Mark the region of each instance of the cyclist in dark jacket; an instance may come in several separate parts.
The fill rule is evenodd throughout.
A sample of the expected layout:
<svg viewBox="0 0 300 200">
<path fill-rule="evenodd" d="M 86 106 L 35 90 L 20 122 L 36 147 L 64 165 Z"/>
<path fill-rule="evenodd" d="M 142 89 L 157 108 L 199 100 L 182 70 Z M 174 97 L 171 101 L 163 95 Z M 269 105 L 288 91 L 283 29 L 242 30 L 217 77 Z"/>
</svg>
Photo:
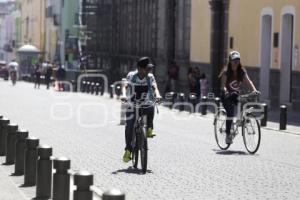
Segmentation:
<svg viewBox="0 0 300 200">
<path fill-rule="evenodd" d="M 222 102 L 227 114 L 226 127 L 226 143 L 228 144 L 232 143 L 232 140 L 230 132 L 232 123 L 232 119 L 234 116 L 234 108 L 238 103 L 238 98 L 240 87 L 241 84 L 244 83 L 255 92 L 259 93 L 250 79 L 245 69 L 242 65 L 240 61 L 240 53 L 236 51 L 232 51 L 229 56 L 229 61 L 227 67 L 223 69 L 223 70 L 219 76 L 221 79 L 221 98 Z"/>
</svg>

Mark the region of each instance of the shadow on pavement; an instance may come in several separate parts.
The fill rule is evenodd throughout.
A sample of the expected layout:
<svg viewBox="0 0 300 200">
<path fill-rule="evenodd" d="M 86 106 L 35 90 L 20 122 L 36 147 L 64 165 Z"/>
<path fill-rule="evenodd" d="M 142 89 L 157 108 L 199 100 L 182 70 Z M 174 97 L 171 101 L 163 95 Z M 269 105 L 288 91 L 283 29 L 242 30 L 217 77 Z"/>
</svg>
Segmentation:
<svg viewBox="0 0 300 200">
<path fill-rule="evenodd" d="M 11 173 L 10 176 L 14 176 L 12 177 L 17 176 L 23 176 L 25 174 L 21 173 Z"/>
<path fill-rule="evenodd" d="M 35 184 L 23 184 L 18 187 L 23 188 L 31 187 L 35 186 Z"/>
<path fill-rule="evenodd" d="M 143 174 L 142 170 L 134 168 L 135 167 L 129 167 L 126 169 L 120 169 L 111 173 L 111 174 L 116 175 L 120 173 L 134 174 L 138 174 L 143 175 L 144 173 Z M 153 173 L 152 170 L 147 170 L 147 173 Z"/>
<path fill-rule="evenodd" d="M 213 149 L 214 152 L 215 150 L 216 154 L 221 155 L 247 155 L 254 156 L 251 154 L 246 153 L 248 152 L 241 151 L 227 150 L 217 150 Z"/>
</svg>

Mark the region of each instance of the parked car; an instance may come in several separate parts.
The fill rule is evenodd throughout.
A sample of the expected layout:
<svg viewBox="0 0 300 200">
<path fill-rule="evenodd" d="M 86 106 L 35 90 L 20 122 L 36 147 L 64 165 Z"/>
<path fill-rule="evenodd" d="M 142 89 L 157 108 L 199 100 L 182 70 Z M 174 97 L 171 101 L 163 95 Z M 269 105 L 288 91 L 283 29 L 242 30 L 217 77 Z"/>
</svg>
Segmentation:
<svg viewBox="0 0 300 200">
<path fill-rule="evenodd" d="M 4 61 L 0 61 L 0 77 L 4 79 L 4 80 L 8 80 L 9 76 L 9 71 L 7 67 L 7 63 Z"/>
</svg>

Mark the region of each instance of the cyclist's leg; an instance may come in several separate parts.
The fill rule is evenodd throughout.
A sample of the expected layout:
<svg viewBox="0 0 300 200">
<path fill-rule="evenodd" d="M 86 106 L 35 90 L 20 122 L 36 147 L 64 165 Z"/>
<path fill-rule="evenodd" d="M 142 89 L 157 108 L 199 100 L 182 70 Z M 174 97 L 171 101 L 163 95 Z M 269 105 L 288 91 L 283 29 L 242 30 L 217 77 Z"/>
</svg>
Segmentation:
<svg viewBox="0 0 300 200">
<path fill-rule="evenodd" d="M 148 137 L 152 137 L 156 135 L 153 131 L 153 123 L 155 111 L 155 107 L 153 106 L 149 106 L 151 107 L 148 107 L 146 111 L 147 121 L 147 135 Z"/>
<path fill-rule="evenodd" d="M 125 139 L 126 145 L 125 150 L 133 151 L 132 150 L 132 145 L 131 147 L 132 139 L 133 132 L 135 120 L 135 113 L 132 108 L 127 108 L 126 113 L 126 117 L 125 134 Z"/>
<path fill-rule="evenodd" d="M 149 128 L 153 129 L 153 123 L 155 110 L 154 106 L 149 106 L 151 107 L 147 108 L 147 128 Z"/>
<path fill-rule="evenodd" d="M 230 133 L 230 131 L 234 115 L 234 102 L 232 102 L 230 98 L 224 98 L 223 101 L 223 105 L 226 111 L 227 118 L 226 121 L 226 134 L 229 135 Z"/>
</svg>

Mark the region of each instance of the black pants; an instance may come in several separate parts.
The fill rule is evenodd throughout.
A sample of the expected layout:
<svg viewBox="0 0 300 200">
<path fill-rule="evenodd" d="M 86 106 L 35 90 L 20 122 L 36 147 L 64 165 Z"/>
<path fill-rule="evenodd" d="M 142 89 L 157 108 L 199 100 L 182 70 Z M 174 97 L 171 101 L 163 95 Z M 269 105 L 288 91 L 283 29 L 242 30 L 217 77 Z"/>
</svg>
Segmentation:
<svg viewBox="0 0 300 200">
<path fill-rule="evenodd" d="M 230 134 L 230 132 L 233 120 L 232 120 L 234 116 L 234 110 L 238 103 L 237 97 L 238 99 L 238 94 L 231 94 L 227 96 L 223 95 L 225 94 L 223 93 L 222 92 L 221 97 L 222 102 L 227 114 L 226 127 L 226 134 Z"/>
<path fill-rule="evenodd" d="M 136 113 L 135 109 L 129 108 L 127 108 L 126 113 L 126 120 L 125 133 L 125 137 L 126 145 L 125 150 L 133 151 L 132 150 L 132 140 L 134 125 L 136 118 Z M 141 112 L 142 115 L 146 115 L 147 123 L 147 128 L 152 128 L 153 130 L 154 109 L 155 111 L 154 106 L 150 106 L 142 109 Z"/>
</svg>

